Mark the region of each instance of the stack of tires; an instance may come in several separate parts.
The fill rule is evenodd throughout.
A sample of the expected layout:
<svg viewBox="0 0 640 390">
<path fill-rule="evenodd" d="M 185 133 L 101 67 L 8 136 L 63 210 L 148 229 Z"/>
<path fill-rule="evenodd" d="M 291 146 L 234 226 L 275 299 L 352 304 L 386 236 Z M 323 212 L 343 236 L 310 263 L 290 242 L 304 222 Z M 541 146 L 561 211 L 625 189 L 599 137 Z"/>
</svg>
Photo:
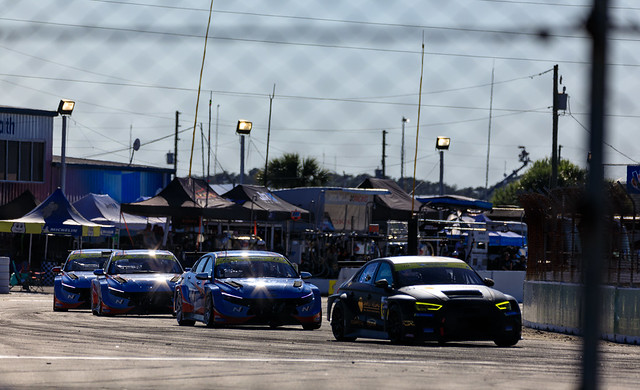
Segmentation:
<svg viewBox="0 0 640 390">
<path fill-rule="evenodd" d="M 0 294 L 8 294 L 10 289 L 10 257 L 0 257 Z"/>
</svg>

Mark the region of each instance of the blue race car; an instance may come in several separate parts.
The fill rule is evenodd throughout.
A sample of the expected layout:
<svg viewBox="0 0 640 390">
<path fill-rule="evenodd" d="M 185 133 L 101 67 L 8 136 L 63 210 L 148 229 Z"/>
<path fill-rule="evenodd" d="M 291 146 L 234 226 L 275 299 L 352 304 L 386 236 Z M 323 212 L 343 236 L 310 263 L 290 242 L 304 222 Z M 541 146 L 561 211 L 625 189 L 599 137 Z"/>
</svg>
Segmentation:
<svg viewBox="0 0 640 390">
<path fill-rule="evenodd" d="M 276 253 L 261 251 L 223 251 L 205 254 L 194 264 L 193 268 L 182 275 L 175 290 L 174 303 L 174 311 L 179 325 L 194 325 L 196 321 L 201 321 L 210 327 L 235 324 L 265 324 L 274 327 L 282 325 L 301 325 L 306 330 L 318 329 L 321 325 L 322 318 L 321 297 L 319 288 L 302 280 L 312 276 L 306 272 L 298 273 L 292 264 L 283 256 Z"/>
<path fill-rule="evenodd" d="M 92 281 L 91 290 L 91 310 L 94 315 L 110 315 L 132 313 L 144 314 L 149 313 L 173 313 L 173 304 L 172 300 L 175 287 L 183 271 L 182 267 L 177 259 L 171 252 L 163 250 L 124 250 L 113 252 L 104 267 L 93 271 L 98 277 Z"/>
<path fill-rule="evenodd" d="M 53 271 L 55 275 L 54 286 L 53 311 L 66 311 L 69 309 L 88 309 L 90 306 L 90 293 L 91 281 L 96 277 L 93 272 L 95 269 L 102 268 L 111 255 L 112 249 L 82 249 L 80 250 L 72 250 L 62 267 L 54 267 Z"/>
</svg>

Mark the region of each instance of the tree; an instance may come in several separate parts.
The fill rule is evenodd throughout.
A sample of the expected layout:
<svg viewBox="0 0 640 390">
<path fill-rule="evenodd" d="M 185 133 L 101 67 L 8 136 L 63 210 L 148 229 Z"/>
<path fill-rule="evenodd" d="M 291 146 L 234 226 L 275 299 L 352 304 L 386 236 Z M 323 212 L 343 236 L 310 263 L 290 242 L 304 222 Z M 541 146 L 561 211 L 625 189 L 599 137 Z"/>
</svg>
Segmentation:
<svg viewBox="0 0 640 390">
<path fill-rule="evenodd" d="M 325 185 L 329 180 L 329 171 L 321 168 L 316 159 L 312 158 L 305 158 L 303 161 L 297 153 L 286 153 L 281 157 L 272 159 L 268 165 L 268 180 L 272 188 L 287 188 Z M 256 176 L 257 182 L 262 183 L 264 176 L 264 171 L 260 170 Z"/>
<path fill-rule="evenodd" d="M 494 205 L 513 205 L 518 204 L 518 194 L 524 192 L 533 192 L 542 191 L 548 188 L 551 176 L 551 166 L 550 159 L 545 159 L 536 161 L 519 180 L 511 183 L 505 187 L 497 189 L 494 193 L 491 200 Z M 583 186 L 586 181 L 586 170 L 582 169 L 576 165 L 567 160 L 560 160 L 558 167 L 558 187 L 566 187 Z"/>
</svg>

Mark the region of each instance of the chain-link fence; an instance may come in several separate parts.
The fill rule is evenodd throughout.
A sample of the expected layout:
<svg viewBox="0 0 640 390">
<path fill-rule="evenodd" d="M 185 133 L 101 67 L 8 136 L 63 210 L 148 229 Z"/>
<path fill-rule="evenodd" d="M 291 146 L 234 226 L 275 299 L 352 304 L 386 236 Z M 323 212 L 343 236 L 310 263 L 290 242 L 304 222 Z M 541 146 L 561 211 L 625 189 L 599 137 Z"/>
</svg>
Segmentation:
<svg viewBox="0 0 640 390">
<path fill-rule="evenodd" d="M 204 66 L 203 56 L 210 1 L 0 0 L 1 105 L 54 110 L 60 98 L 71 98 L 77 102 L 68 127 L 67 156 L 167 167 L 166 153 L 177 153 L 179 176 L 240 172 L 239 141 L 235 131 L 237 119 L 249 119 L 254 125 L 246 147 L 246 172 L 264 168 L 266 155 L 273 158 L 289 152 L 316 159 L 323 167 L 339 175 L 382 174 L 399 180 L 416 174 L 416 178 L 438 183 L 440 158 L 434 147 L 437 135 L 451 137 L 451 145 L 444 155 L 444 183 L 457 189 L 491 187 L 522 166 L 519 155 L 525 147 L 532 161 L 552 156 L 553 67 L 558 64 L 558 92 L 569 94 L 568 106 L 559 112 L 558 151 L 562 158 L 586 167 L 589 101 L 590 37 L 585 28 L 592 1 L 442 0 L 378 2 L 214 1 Z M 622 165 L 634 162 L 639 151 L 628 135 L 638 120 L 632 93 L 640 84 L 635 26 L 640 10 L 633 1 L 614 1 L 610 10 L 614 24 L 611 40 L 609 119 L 612 130 L 606 141 L 607 174 L 614 178 L 622 177 Z M 60 122 L 55 121 L 54 155 L 60 152 Z M 203 70 L 197 120 L 195 116 L 201 66 Z M 140 151 L 132 152 L 134 139 L 141 139 Z M 176 125 L 180 134 L 176 149 L 174 140 Z"/>
</svg>

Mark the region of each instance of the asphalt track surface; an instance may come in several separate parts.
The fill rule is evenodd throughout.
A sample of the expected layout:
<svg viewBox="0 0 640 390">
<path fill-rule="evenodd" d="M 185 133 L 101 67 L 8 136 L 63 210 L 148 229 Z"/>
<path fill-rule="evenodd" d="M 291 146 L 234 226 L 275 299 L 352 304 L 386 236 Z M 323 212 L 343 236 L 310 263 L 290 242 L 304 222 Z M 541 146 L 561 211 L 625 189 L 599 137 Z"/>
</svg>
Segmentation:
<svg viewBox="0 0 640 390">
<path fill-rule="evenodd" d="M 513 348 L 499 348 L 490 342 L 448 343 L 444 345 L 396 346 L 384 341 L 364 340 L 348 343 L 335 342 L 325 316 L 320 330 L 306 331 L 294 326 L 274 329 L 266 327 L 207 328 L 200 324 L 193 327 L 180 327 L 171 315 L 96 317 L 88 311 L 53 312 L 51 293 L 12 292 L 0 296 L 0 389 L 63 388 L 178 389 L 439 389 L 576 389 L 579 385 L 581 362 L 581 340 L 577 337 L 525 329 L 523 339 Z M 640 387 L 640 346 L 602 342 L 601 389 L 636 389 Z"/>
</svg>

